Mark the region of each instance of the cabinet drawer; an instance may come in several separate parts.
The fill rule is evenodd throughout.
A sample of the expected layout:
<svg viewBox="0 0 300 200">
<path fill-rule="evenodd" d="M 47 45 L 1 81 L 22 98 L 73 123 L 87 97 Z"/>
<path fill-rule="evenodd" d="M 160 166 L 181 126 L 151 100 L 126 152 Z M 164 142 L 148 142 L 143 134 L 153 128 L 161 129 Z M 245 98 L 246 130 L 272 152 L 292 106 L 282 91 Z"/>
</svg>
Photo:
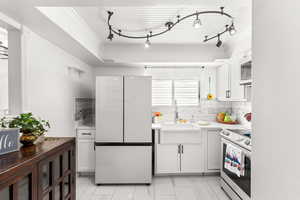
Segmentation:
<svg viewBox="0 0 300 200">
<path fill-rule="evenodd" d="M 77 130 L 77 137 L 80 139 L 89 139 L 94 140 L 95 136 L 95 130 Z"/>
<path fill-rule="evenodd" d="M 190 143 L 194 144 L 201 143 L 202 141 L 202 137 L 201 132 L 200 130 L 194 131 L 190 131 L 176 131 L 175 132 L 171 131 L 161 131 L 160 136 L 160 143 L 165 144 L 179 144 Z"/>
</svg>

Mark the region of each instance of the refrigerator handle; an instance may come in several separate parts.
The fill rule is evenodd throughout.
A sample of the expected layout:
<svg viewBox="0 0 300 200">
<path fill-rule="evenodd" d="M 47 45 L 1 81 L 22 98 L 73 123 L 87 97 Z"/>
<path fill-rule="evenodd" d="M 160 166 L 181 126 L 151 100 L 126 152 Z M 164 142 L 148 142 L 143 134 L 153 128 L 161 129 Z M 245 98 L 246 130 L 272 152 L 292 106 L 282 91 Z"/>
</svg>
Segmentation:
<svg viewBox="0 0 300 200">
<path fill-rule="evenodd" d="M 179 143 L 178 148 L 178 154 L 182 153 L 181 152 L 181 145 Z"/>
</svg>

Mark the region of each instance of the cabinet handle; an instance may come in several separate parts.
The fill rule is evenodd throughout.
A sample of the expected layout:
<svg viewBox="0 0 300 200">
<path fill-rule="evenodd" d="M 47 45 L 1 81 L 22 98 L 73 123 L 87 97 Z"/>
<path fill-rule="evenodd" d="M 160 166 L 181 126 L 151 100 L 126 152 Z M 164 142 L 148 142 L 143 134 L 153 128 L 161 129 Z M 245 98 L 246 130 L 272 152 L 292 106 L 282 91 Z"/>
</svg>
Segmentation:
<svg viewBox="0 0 300 200">
<path fill-rule="evenodd" d="M 158 144 L 162 143 L 161 142 L 161 134 L 159 129 L 158 131 Z"/>
<path fill-rule="evenodd" d="M 178 154 L 182 153 L 181 152 L 181 145 L 178 145 Z"/>
<path fill-rule="evenodd" d="M 183 155 L 184 152 L 184 148 L 182 144 L 181 146 L 181 152 Z"/>
<path fill-rule="evenodd" d="M 83 135 L 87 135 L 91 136 L 93 134 L 89 133 L 80 133 Z"/>
<path fill-rule="evenodd" d="M 226 98 L 230 98 L 231 94 L 230 95 L 231 91 L 230 90 L 226 90 Z"/>
</svg>

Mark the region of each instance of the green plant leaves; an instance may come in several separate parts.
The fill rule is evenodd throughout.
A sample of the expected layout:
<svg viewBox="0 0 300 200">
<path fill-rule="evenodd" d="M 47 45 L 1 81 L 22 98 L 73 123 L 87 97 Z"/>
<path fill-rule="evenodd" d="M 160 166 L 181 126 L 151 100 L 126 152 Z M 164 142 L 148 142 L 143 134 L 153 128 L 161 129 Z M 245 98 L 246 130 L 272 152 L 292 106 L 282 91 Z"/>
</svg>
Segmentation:
<svg viewBox="0 0 300 200">
<path fill-rule="evenodd" d="M 18 116 L 11 119 L 4 117 L 1 119 L 0 120 L 0 126 L 3 128 L 19 128 L 21 132 L 25 134 L 28 133 L 32 133 L 38 136 L 42 135 L 45 132 L 50 128 L 50 125 L 48 121 L 44 120 L 34 117 L 32 113 L 23 113 Z"/>
</svg>

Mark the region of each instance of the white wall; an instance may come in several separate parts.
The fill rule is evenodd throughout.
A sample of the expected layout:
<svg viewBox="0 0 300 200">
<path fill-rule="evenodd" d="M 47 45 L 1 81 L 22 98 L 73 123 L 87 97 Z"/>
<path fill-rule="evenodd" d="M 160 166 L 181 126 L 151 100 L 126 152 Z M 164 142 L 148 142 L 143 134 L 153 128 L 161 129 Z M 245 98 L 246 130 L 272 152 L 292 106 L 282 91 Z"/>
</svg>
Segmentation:
<svg viewBox="0 0 300 200">
<path fill-rule="evenodd" d="M 4 60 L 0 59 L 0 116 L 2 112 L 3 111 L 8 109 L 8 60 Z"/>
<path fill-rule="evenodd" d="M 95 76 L 108 75 L 144 75 L 145 70 L 144 69 L 143 67 L 136 67 L 123 65 L 111 64 L 104 64 L 104 65 L 99 67 L 95 67 L 94 72 Z"/>
<path fill-rule="evenodd" d="M 300 82 L 300 69 L 299 65 L 300 39 L 299 35 L 300 29 L 299 23 L 300 13 L 300 2 L 293 0 L 280 1 L 268 0 L 254 0 L 253 13 L 253 61 L 254 73 L 253 96 L 253 138 L 252 171 L 252 200 L 295 200 L 300 198 L 300 173 L 299 169 L 300 161 L 300 147 L 299 143 L 300 139 L 299 128 L 300 120 L 299 116 L 300 110 L 300 92 L 299 88 Z"/>
<path fill-rule="evenodd" d="M 74 136 L 74 98 L 77 97 L 94 97 L 94 81 L 93 68 L 87 65 L 41 37 L 27 29 L 24 32 L 25 54 L 25 58 L 26 62 L 24 68 L 24 111 L 30 111 L 39 116 L 50 121 L 51 126 L 52 126 L 48 134 L 50 136 Z M 80 76 L 76 72 L 68 70 L 68 67 L 75 67 L 85 72 Z"/>
</svg>

